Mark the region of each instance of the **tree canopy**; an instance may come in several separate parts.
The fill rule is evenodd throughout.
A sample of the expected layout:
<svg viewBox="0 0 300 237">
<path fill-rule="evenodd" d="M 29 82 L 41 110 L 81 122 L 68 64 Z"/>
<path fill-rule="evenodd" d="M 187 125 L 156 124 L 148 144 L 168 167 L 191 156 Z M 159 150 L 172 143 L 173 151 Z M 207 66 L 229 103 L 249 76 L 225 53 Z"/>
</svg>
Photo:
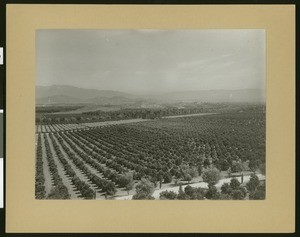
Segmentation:
<svg viewBox="0 0 300 237">
<path fill-rule="evenodd" d="M 129 191 L 133 189 L 134 185 L 134 183 L 133 174 L 128 172 L 129 173 L 125 173 L 119 177 L 119 184 L 121 187 L 125 187 L 125 188 L 129 195 Z"/>
<path fill-rule="evenodd" d="M 215 167 L 210 167 L 212 168 L 208 168 L 204 170 L 203 175 L 203 181 L 211 185 L 213 185 L 217 184 L 221 177 L 220 175 L 220 171 Z"/>
<path fill-rule="evenodd" d="M 154 186 L 152 182 L 147 179 L 143 178 L 142 178 L 140 182 L 136 187 L 136 193 L 137 194 L 133 195 L 133 199 L 142 199 L 140 200 L 146 199 L 144 200 L 151 199 L 155 199 L 151 196 L 154 191 Z"/>
</svg>

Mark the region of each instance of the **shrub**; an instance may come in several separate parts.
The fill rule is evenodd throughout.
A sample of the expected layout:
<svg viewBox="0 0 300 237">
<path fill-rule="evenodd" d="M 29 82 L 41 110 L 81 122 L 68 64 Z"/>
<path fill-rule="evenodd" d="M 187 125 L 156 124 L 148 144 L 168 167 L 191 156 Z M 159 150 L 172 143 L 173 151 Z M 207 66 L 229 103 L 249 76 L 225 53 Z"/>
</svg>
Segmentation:
<svg viewBox="0 0 300 237">
<path fill-rule="evenodd" d="M 232 192 L 232 189 L 229 183 L 224 183 L 221 187 L 221 193 L 225 195 L 229 195 L 230 196 Z"/>
<path fill-rule="evenodd" d="M 206 198 L 209 199 L 215 200 L 220 199 L 220 194 L 217 190 L 217 188 L 213 185 L 209 185 L 209 188 L 205 195 Z"/>
<path fill-rule="evenodd" d="M 252 173 L 249 181 L 246 185 L 247 188 L 249 192 L 254 192 L 256 190 L 259 185 L 259 180 L 258 176 L 253 173 L 253 175 Z"/>
<path fill-rule="evenodd" d="M 203 189 L 199 188 L 194 188 L 189 185 L 187 187 L 186 185 L 185 191 L 184 189 L 185 193 L 185 194 L 189 196 L 189 199 L 194 200 L 203 200 L 204 198 L 204 194 L 205 194 Z"/>
<path fill-rule="evenodd" d="M 168 190 L 161 192 L 160 195 L 160 199 L 164 200 L 163 199 L 173 200 L 177 199 L 177 193 L 176 193 L 172 191 L 166 191 Z"/>
<path fill-rule="evenodd" d="M 61 185 L 60 185 L 53 187 L 47 197 L 47 199 L 70 199 L 70 196 L 66 187 Z"/>
<path fill-rule="evenodd" d="M 237 200 L 241 200 L 245 199 L 247 193 L 245 188 L 243 187 L 239 187 L 239 188 L 232 191 L 232 199 Z"/>
<path fill-rule="evenodd" d="M 249 193 L 249 199 L 254 200 L 264 200 L 265 198 L 265 184 L 261 185 L 259 185 L 255 191 Z"/>
<path fill-rule="evenodd" d="M 241 183 L 239 182 L 237 178 L 232 178 L 230 182 L 230 185 L 231 189 L 235 190 L 235 189 L 239 188 Z"/>
</svg>

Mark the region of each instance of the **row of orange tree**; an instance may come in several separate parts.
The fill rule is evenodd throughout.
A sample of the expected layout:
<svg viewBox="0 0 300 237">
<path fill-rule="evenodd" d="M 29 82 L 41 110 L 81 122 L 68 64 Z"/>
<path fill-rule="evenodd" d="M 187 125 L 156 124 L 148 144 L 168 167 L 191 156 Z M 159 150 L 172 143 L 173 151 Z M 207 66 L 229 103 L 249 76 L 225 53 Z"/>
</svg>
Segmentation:
<svg viewBox="0 0 300 237">
<path fill-rule="evenodd" d="M 51 191 L 47 197 L 47 198 L 52 199 L 69 199 L 70 197 L 70 195 L 67 188 L 63 183 L 63 181 L 61 177 L 58 172 L 57 165 L 53 157 L 54 154 L 52 152 L 46 134 L 44 134 L 44 143 L 46 152 L 46 156 L 48 163 L 48 165 L 53 182 L 53 186 L 54 186 Z"/>
<path fill-rule="evenodd" d="M 46 194 L 45 187 L 44 182 L 45 184 L 45 180 L 43 168 L 42 151 L 41 139 L 41 135 L 39 133 L 37 141 L 36 158 L 36 164 L 35 183 L 35 197 L 38 199 L 44 199 Z"/>
</svg>

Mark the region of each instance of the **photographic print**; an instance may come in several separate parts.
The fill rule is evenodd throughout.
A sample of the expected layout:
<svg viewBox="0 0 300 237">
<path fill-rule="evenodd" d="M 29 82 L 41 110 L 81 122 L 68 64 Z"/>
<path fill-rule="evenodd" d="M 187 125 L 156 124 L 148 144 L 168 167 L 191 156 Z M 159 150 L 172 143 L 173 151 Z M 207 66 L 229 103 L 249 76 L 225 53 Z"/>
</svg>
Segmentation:
<svg viewBox="0 0 300 237">
<path fill-rule="evenodd" d="M 261 29 L 217 30 L 159 30 L 151 29 L 129 30 L 45 30 L 41 29 L 36 31 L 36 93 L 35 98 L 36 126 L 35 199 L 48 199 L 147 200 L 265 200 L 266 178 L 265 168 L 266 122 L 265 83 L 265 31 Z"/>
</svg>

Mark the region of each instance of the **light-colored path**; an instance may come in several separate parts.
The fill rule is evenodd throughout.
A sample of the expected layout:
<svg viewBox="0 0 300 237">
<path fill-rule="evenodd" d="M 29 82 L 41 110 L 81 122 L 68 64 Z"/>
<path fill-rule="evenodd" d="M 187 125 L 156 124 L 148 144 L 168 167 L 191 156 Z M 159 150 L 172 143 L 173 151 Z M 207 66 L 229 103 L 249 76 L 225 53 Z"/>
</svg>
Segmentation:
<svg viewBox="0 0 300 237">
<path fill-rule="evenodd" d="M 186 117 L 201 116 L 212 115 L 217 113 L 198 113 L 196 114 L 188 114 L 180 115 L 166 116 L 161 118 L 177 118 Z"/>
<path fill-rule="evenodd" d="M 123 124 L 132 123 L 148 121 L 150 121 L 150 119 L 129 119 L 125 120 L 111 121 L 100 122 L 84 123 L 82 124 L 89 127 L 97 127 L 113 125 Z"/>
<path fill-rule="evenodd" d="M 172 187 L 163 189 L 155 190 L 153 194 L 152 195 L 155 199 L 159 199 L 160 193 L 167 190 L 168 191 L 172 191 L 178 193 L 179 191 L 179 186 L 175 186 L 177 187 Z M 222 179 L 215 185 L 217 188 L 219 190 L 224 183 L 229 183 L 231 179 L 232 178 L 224 178 L 226 179 Z M 208 188 L 208 184 L 204 182 L 199 182 L 201 183 L 188 184 L 192 187 Z M 126 196 L 114 198 L 117 200 L 131 200 L 133 195 L 130 195 Z M 242 183 L 246 183 L 249 182 L 250 178 L 250 175 L 246 175 L 248 176 L 244 176 L 244 182 Z M 259 180 L 265 180 L 265 176 L 260 174 L 257 174 Z M 182 185 L 182 187 L 183 191 L 185 187 L 189 185 Z M 241 177 L 236 178 L 241 182 Z"/>
</svg>

